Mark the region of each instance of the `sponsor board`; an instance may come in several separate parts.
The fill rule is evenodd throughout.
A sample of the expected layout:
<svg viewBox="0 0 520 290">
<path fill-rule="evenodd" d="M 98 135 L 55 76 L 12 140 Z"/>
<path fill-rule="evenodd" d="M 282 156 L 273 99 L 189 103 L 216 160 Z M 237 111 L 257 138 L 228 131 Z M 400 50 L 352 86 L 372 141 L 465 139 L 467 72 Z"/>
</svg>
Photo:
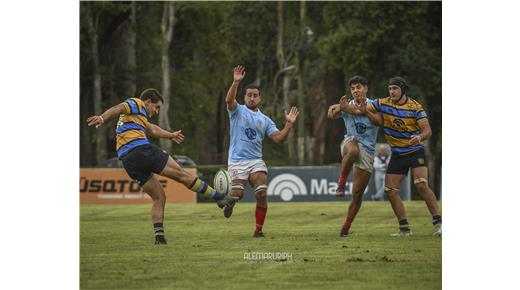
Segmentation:
<svg viewBox="0 0 520 290">
<path fill-rule="evenodd" d="M 347 201 L 351 200 L 352 192 L 352 174 L 348 175 L 346 186 L 346 197 L 336 197 L 337 182 L 340 171 L 338 167 L 324 167 L 272 167 L 268 168 L 268 188 L 267 193 L 269 202 L 278 201 L 284 202 L 295 201 Z M 409 175 L 403 182 L 401 188 L 400 193 L 402 200 L 410 200 L 410 194 Z M 372 195 L 376 194 L 373 175 L 364 193 L 363 200 L 371 200 Z M 245 190 L 246 192 L 242 201 L 256 201 L 253 189 L 248 185 Z"/>
<path fill-rule="evenodd" d="M 80 203 L 111 204 L 146 203 L 152 202 L 150 197 L 142 190 L 137 181 L 133 180 L 129 177 L 124 169 L 120 168 L 80 168 Z M 196 203 L 196 193 L 191 191 L 181 184 L 168 178 L 156 175 L 164 190 L 166 195 L 166 201 L 176 203 Z M 195 168 L 185 168 L 192 175 L 197 177 L 197 172 Z"/>
</svg>

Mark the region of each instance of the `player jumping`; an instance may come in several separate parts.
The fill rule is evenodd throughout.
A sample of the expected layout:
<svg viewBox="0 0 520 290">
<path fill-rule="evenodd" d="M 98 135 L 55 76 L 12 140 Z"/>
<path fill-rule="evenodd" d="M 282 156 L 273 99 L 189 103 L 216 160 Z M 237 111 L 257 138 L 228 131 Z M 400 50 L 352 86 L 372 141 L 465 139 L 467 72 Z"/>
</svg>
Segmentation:
<svg viewBox="0 0 520 290">
<path fill-rule="evenodd" d="M 346 132 L 341 146 L 342 164 L 342 169 L 338 183 L 337 196 L 344 196 L 346 180 L 353 167 L 352 199 L 348 209 L 347 216 L 340 232 L 340 237 L 347 236 L 352 223 L 362 204 L 363 194 L 372 174 L 376 139 L 377 138 L 378 126 L 372 124 L 368 117 L 363 114 L 357 107 L 361 104 L 370 103 L 374 101 L 367 98 L 368 88 L 368 82 L 364 77 L 358 76 L 354 76 L 348 82 L 351 93 L 354 99 L 347 103 L 347 99 L 345 96 L 341 98 L 340 103 L 329 107 L 328 113 L 328 117 L 336 119 L 341 116 L 345 124 Z"/>
<path fill-rule="evenodd" d="M 284 142 L 296 120 L 299 113 L 296 107 L 292 107 L 289 113 L 285 112 L 286 122 L 284 128 L 280 131 L 271 119 L 262 113 L 258 108 L 261 102 L 260 87 L 253 85 L 247 85 L 244 99 L 245 105 L 240 105 L 236 100 L 237 89 L 246 74 L 243 66 L 239 65 L 234 68 L 233 75 L 234 79 L 226 97 L 226 102 L 230 120 L 230 143 L 228 163 L 228 169 L 233 183 L 231 195 L 242 198 L 244 193 L 244 187 L 249 182 L 255 192 L 256 200 L 256 226 L 253 237 L 264 237 L 263 227 L 267 211 L 267 167 L 262 158 L 262 141 L 267 136 L 277 143 Z M 231 215 L 236 202 L 232 202 L 224 207 L 224 214 L 228 219 Z"/>
<path fill-rule="evenodd" d="M 130 177 L 138 182 L 143 189 L 153 200 L 152 211 L 152 218 L 155 235 L 155 245 L 167 244 L 164 234 L 163 223 L 166 198 L 164 190 L 154 173 L 170 178 L 184 185 L 192 191 L 203 194 L 210 197 L 217 202 L 218 206 L 222 208 L 237 199 L 217 192 L 205 182 L 191 175 L 181 167 L 177 163 L 166 151 L 149 142 L 146 133 L 159 138 L 168 138 L 179 144 L 185 139 L 180 130 L 175 132 L 167 131 L 148 121 L 158 110 L 165 101 L 156 89 L 145 89 L 138 98 L 131 98 L 107 110 L 99 116 L 92 116 L 87 119 L 88 125 L 98 127 L 102 126 L 104 122 L 113 117 L 120 116 L 116 129 L 116 148 L 118 157 L 122 160 L 124 168 Z"/>
</svg>

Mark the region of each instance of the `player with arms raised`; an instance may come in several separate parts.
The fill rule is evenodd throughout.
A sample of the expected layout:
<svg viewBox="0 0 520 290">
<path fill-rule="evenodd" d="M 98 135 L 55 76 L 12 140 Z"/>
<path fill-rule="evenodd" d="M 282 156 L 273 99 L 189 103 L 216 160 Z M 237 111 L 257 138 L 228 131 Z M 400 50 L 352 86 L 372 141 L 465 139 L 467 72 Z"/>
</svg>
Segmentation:
<svg viewBox="0 0 520 290">
<path fill-rule="evenodd" d="M 230 143 L 228 163 L 228 169 L 233 183 L 231 195 L 242 198 L 244 193 L 244 187 L 249 182 L 255 192 L 256 200 L 256 226 L 253 237 L 264 237 L 263 226 L 267 211 L 267 167 L 262 158 L 262 142 L 265 137 L 269 137 L 277 143 L 283 142 L 287 137 L 296 120 L 299 113 L 296 107 L 292 107 L 289 113 L 285 112 L 286 123 L 283 129 L 279 130 L 271 119 L 260 111 L 258 107 L 261 102 L 260 87 L 253 85 L 247 85 L 244 99 L 245 105 L 240 105 L 236 100 L 237 89 L 246 74 L 243 66 L 239 65 L 234 68 L 233 75 L 234 79 L 226 97 L 226 102 L 230 120 Z M 235 203 L 232 202 L 224 208 L 224 215 L 229 218 L 232 214 Z"/>
<path fill-rule="evenodd" d="M 349 230 L 353 221 L 361 207 L 364 192 L 370 180 L 373 169 L 374 154 L 377 135 L 378 130 L 378 126 L 373 124 L 357 107 L 361 104 L 372 103 L 373 100 L 367 98 L 368 88 L 368 80 L 361 76 L 354 76 L 348 82 L 349 89 L 354 99 L 347 103 L 346 95 L 340 99 L 340 103 L 330 106 L 328 112 L 328 117 L 333 119 L 342 118 L 345 124 L 346 130 L 343 141 L 341 144 L 342 166 L 340 176 L 338 183 L 337 196 L 344 196 L 346 180 L 351 170 L 353 171 L 352 199 L 350 203 L 345 221 L 340 232 L 340 237 L 344 237 L 349 234 Z"/>
</svg>

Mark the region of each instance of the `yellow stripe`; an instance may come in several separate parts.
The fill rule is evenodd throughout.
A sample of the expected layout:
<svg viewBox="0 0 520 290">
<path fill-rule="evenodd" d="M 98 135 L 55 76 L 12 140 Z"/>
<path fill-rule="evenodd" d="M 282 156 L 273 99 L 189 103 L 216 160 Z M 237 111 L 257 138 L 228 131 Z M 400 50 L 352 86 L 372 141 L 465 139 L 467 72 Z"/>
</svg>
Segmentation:
<svg viewBox="0 0 520 290">
<path fill-rule="evenodd" d="M 128 104 L 128 103 L 124 102 L 122 103 L 125 108 L 125 112 L 123 113 L 128 114 L 132 113 L 131 112 L 130 107 Z"/>
<path fill-rule="evenodd" d="M 394 146 L 401 147 L 407 147 L 412 145 L 410 144 L 408 139 L 401 139 L 390 136 L 385 134 L 385 139 L 393 148 Z"/>
<path fill-rule="evenodd" d="M 203 182 L 199 179 L 197 179 L 194 184 L 191 188 L 191 190 L 196 192 L 196 191 L 201 184 Z"/>
<path fill-rule="evenodd" d="M 209 187 L 209 184 L 207 184 L 207 188 L 205 192 L 203 193 L 205 197 L 206 197 L 208 198 L 213 189 L 210 185 Z"/>
<path fill-rule="evenodd" d="M 126 131 L 116 136 L 116 150 L 117 150 L 122 146 L 136 139 L 145 138 L 146 138 L 146 136 L 143 131 L 137 130 L 129 130 L 131 131 Z"/>
</svg>

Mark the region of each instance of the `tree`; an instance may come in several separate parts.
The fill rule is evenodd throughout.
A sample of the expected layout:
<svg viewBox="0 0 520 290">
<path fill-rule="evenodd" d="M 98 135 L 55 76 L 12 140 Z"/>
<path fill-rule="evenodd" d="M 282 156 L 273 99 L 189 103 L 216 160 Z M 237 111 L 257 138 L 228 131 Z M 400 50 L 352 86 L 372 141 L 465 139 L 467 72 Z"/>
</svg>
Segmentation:
<svg viewBox="0 0 520 290">
<path fill-rule="evenodd" d="M 164 100 L 164 103 L 159 114 L 159 126 L 167 130 L 171 130 L 170 121 L 169 117 L 170 113 L 169 107 L 170 103 L 170 81 L 171 83 L 170 74 L 170 59 L 169 55 L 170 51 L 170 46 L 172 41 L 174 26 L 176 21 L 175 16 L 175 6 L 174 2 L 164 2 L 164 7 L 161 25 L 161 30 L 163 38 L 162 50 L 161 51 L 162 83 L 162 92 Z M 172 144 L 171 140 L 162 138 L 160 142 L 161 147 L 168 152 L 170 152 Z"/>
<path fill-rule="evenodd" d="M 86 4 L 86 13 L 85 18 L 87 23 L 87 27 L 89 38 L 92 62 L 93 80 L 94 110 L 94 114 L 99 115 L 103 112 L 102 104 L 101 83 L 101 76 L 99 68 L 98 43 L 97 26 L 94 24 L 98 22 L 94 18 L 92 6 L 94 3 L 90 2 Z M 106 158 L 107 153 L 106 146 L 106 127 L 102 126 L 96 130 L 96 161 L 99 166 Z"/>
</svg>

